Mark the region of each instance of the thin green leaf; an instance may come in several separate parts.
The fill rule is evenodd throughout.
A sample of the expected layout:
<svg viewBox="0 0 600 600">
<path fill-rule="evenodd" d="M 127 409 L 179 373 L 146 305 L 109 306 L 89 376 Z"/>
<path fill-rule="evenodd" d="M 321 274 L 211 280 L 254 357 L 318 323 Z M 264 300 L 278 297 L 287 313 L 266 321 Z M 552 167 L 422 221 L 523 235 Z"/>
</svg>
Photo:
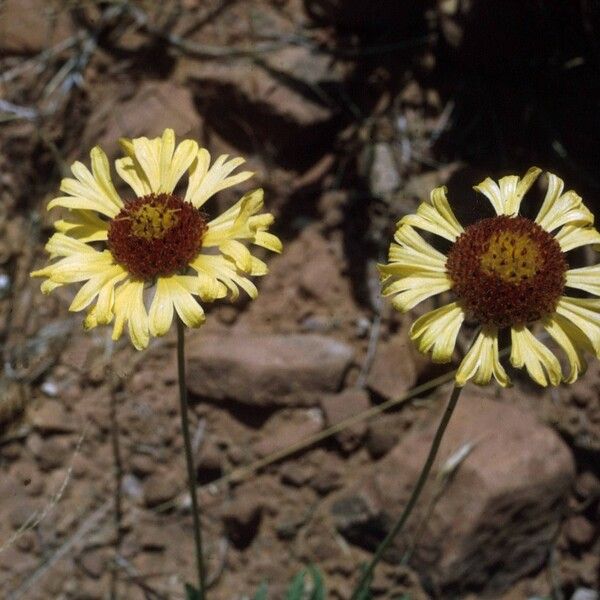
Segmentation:
<svg viewBox="0 0 600 600">
<path fill-rule="evenodd" d="M 190 584 L 186 582 L 185 586 L 186 600 L 202 600 L 201 596 L 200 591 Z"/>
<path fill-rule="evenodd" d="M 255 595 L 253 599 L 254 600 L 267 600 L 268 596 L 268 588 L 267 584 L 263 582 L 260 586 Z"/>
<path fill-rule="evenodd" d="M 294 577 L 285 597 L 285 600 L 302 600 L 304 593 L 304 581 L 306 573 L 306 569 L 303 569 Z"/>
</svg>

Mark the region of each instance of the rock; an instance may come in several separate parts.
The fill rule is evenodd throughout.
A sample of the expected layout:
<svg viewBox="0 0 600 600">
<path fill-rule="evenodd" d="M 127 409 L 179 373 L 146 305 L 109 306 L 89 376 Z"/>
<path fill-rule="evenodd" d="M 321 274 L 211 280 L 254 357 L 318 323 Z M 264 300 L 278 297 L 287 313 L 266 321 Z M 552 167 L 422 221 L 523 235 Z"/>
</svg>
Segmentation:
<svg viewBox="0 0 600 600">
<path fill-rule="evenodd" d="M 166 470 L 162 470 L 147 478 L 143 485 L 144 504 L 150 508 L 172 500 L 177 495 L 179 488 L 179 479 L 175 473 Z"/>
<path fill-rule="evenodd" d="M 595 536 L 595 528 L 590 521 L 581 515 L 570 517 L 565 525 L 565 532 L 570 542 L 577 546 L 587 546 L 592 542 Z"/>
<path fill-rule="evenodd" d="M 144 499 L 144 488 L 140 480 L 134 474 L 125 474 L 122 479 L 121 486 L 122 493 L 133 501 L 141 504 Z"/>
<path fill-rule="evenodd" d="M 377 142 L 373 148 L 373 157 L 369 175 L 369 184 L 372 194 L 379 197 L 386 198 L 398 189 L 401 183 L 398 166 L 392 146 L 384 142 Z"/>
<path fill-rule="evenodd" d="M 80 565 L 87 575 L 94 579 L 98 579 L 106 569 L 107 563 L 107 559 L 105 551 L 101 550 L 91 550 L 85 552 L 80 559 Z"/>
<path fill-rule="evenodd" d="M 43 402 L 36 410 L 32 411 L 30 418 L 34 428 L 43 434 L 64 433 L 70 433 L 76 431 L 77 427 L 71 414 L 66 411 L 62 403 L 56 400 L 49 399 Z"/>
<path fill-rule="evenodd" d="M 314 471 L 310 465 L 301 465 L 295 462 L 287 462 L 280 469 L 281 480 L 284 484 L 300 488 L 310 480 L 314 475 Z"/>
<path fill-rule="evenodd" d="M 367 387 L 387 400 L 397 398 L 414 386 L 418 375 L 412 355 L 412 344 L 405 333 L 400 332 L 392 337 L 388 342 L 382 342 L 378 345 L 373 363 L 370 370 L 367 381 Z"/>
<path fill-rule="evenodd" d="M 198 480 L 201 483 L 206 483 L 215 479 L 221 476 L 224 457 L 224 453 L 213 440 L 207 438 L 200 446 L 196 458 L 196 464 Z"/>
<path fill-rule="evenodd" d="M 9 522 L 13 529 L 18 530 L 27 525 L 33 523 L 35 519 L 39 516 L 40 502 L 24 498 L 21 498 L 19 502 L 11 509 L 9 516 Z"/>
<path fill-rule="evenodd" d="M 355 388 L 350 388 L 336 395 L 328 395 L 323 397 L 321 401 L 321 405 L 325 419 L 326 426 L 331 427 L 349 418 L 359 414 L 369 409 L 370 405 L 369 395 L 363 390 Z M 335 435 L 337 440 L 344 451 L 349 452 L 357 448 L 360 444 L 367 430 L 367 424 L 364 420 L 347 427 Z"/>
<path fill-rule="evenodd" d="M 262 499 L 250 495 L 244 494 L 233 501 L 223 512 L 221 516 L 227 535 L 238 549 L 243 549 L 248 547 L 256 535 L 260 524 L 263 508 L 263 504 Z"/>
<path fill-rule="evenodd" d="M 373 459 L 379 459 L 393 449 L 398 442 L 402 431 L 401 422 L 403 417 L 400 415 L 384 415 L 369 423 L 366 441 L 366 447 Z"/>
<path fill-rule="evenodd" d="M 0 55 L 7 54 L 32 54 L 37 53 L 64 40 L 72 34 L 72 27 L 67 10 L 57 2 L 42 0 L 6 0 L 0 4 Z"/>
<path fill-rule="evenodd" d="M 310 480 L 310 486 L 319 494 L 323 496 L 328 494 L 333 491 L 339 489 L 342 485 L 342 477 L 339 470 L 324 468 L 318 471 L 316 475 Z"/>
<path fill-rule="evenodd" d="M 260 59 L 235 59 L 224 62 L 214 61 L 180 60 L 177 78 L 197 90 L 197 99 L 208 122 L 225 138 L 235 140 L 238 146 L 256 147 L 256 143 L 269 147 L 269 153 L 282 164 L 310 166 L 335 134 L 335 123 L 339 108 L 334 90 L 347 79 L 352 63 L 344 63 L 328 54 L 303 46 L 290 46 L 272 51 Z M 251 127 L 251 136 L 242 124 L 247 122 Z M 295 142 L 302 137 L 302 150 Z"/>
<path fill-rule="evenodd" d="M 559 525 L 563 508 L 575 475 L 573 458 L 567 446 L 554 431 L 538 422 L 535 417 L 514 407 L 464 392 L 444 437 L 436 464 L 442 464 L 467 443 L 475 444 L 435 504 L 425 530 L 420 536 L 412 560 L 415 567 L 428 576 L 436 587 L 456 594 L 476 589 L 483 594 L 500 593 L 521 577 L 542 565 Z M 338 495 L 332 511 L 338 529 L 354 542 L 372 547 L 390 527 L 407 501 L 426 458 L 438 422 L 439 416 L 425 428 L 412 431 L 355 487 Z M 389 558 L 400 559 L 406 548 L 401 541 L 410 540 L 422 515 L 417 510 L 407 525 L 407 531 L 390 550 Z M 436 487 L 430 484 L 419 502 L 420 507 L 427 507 Z M 347 506 L 345 514 L 339 507 Z"/>
<path fill-rule="evenodd" d="M 38 443 L 36 442 L 30 447 L 41 469 L 45 471 L 51 470 L 63 466 L 71 452 L 70 446 L 67 440 L 56 438 L 51 438 L 42 440 Z"/>
<path fill-rule="evenodd" d="M 154 472 L 157 467 L 156 460 L 147 454 L 134 454 L 130 460 L 130 469 L 133 474 L 139 477 L 145 477 Z"/>
<path fill-rule="evenodd" d="M 341 385 L 343 378 L 353 359 L 353 350 L 348 345 L 324 336 L 313 334 L 301 335 L 297 334 L 283 335 L 253 334 L 238 333 L 234 334 L 207 334 L 194 337 L 188 347 L 187 385 L 190 391 L 196 395 L 218 401 L 230 399 L 255 406 L 303 406 L 316 404 L 320 393 L 337 391 Z"/>
<path fill-rule="evenodd" d="M 115 101 L 115 98 L 106 98 L 93 104 L 96 108 L 88 120 L 83 136 L 82 146 L 89 147 L 99 144 L 111 159 L 121 152 L 118 142 L 120 137 L 156 137 L 161 135 L 166 128 L 173 128 L 178 138 L 201 139 L 202 121 L 196 110 L 191 92 L 186 87 L 177 85 L 170 81 L 143 81 L 133 96 Z"/>
<path fill-rule="evenodd" d="M 575 485 L 575 491 L 580 498 L 588 502 L 592 502 L 600 497 L 600 480 L 592 471 L 585 471 L 578 476 Z"/>
<path fill-rule="evenodd" d="M 574 593 L 571 598 L 571 600 L 599 600 L 600 596 L 598 592 L 590 588 L 585 588 L 579 587 Z"/>
<path fill-rule="evenodd" d="M 260 457 L 264 457 L 292 446 L 316 434 L 322 429 L 323 419 L 320 411 L 312 409 L 299 411 L 284 411 L 277 414 L 269 420 L 261 430 L 263 437 L 254 447 L 255 453 Z"/>
</svg>

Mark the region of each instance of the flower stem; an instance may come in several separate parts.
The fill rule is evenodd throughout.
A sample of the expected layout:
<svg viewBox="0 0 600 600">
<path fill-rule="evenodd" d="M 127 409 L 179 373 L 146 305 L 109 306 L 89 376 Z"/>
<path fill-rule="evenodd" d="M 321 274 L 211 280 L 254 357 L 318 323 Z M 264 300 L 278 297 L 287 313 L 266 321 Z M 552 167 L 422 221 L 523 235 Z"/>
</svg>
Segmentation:
<svg viewBox="0 0 600 600">
<path fill-rule="evenodd" d="M 436 432 L 425 463 L 414 489 L 403 512 L 393 527 L 386 536 L 377 549 L 369 564 L 362 574 L 361 578 L 352 595 L 351 600 L 357 600 L 363 596 L 364 588 L 368 585 L 376 566 L 382 558 L 384 553 L 402 529 L 412 512 L 420 496 L 429 474 L 437 454 L 443 436 L 452 414 L 456 406 L 462 388 L 455 385 L 453 389 L 447 406 Z"/>
<path fill-rule="evenodd" d="M 187 389 L 185 381 L 185 349 L 184 326 L 181 320 L 177 316 L 177 352 L 179 392 L 181 419 L 188 475 L 188 487 L 191 498 L 197 569 L 200 600 L 204 600 L 206 593 L 206 581 L 202 547 L 202 536 L 197 491 L 196 473 L 190 436 L 187 400 Z"/>
</svg>

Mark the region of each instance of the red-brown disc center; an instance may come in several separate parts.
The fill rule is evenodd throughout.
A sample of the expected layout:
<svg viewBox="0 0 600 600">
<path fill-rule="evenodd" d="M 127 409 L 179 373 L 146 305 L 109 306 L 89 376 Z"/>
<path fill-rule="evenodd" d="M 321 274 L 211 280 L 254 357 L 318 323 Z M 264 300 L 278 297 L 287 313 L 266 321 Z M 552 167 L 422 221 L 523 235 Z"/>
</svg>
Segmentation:
<svg viewBox="0 0 600 600">
<path fill-rule="evenodd" d="M 121 264 L 134 278 L 151 281 L 160 276 L 167 276 L 183 271 L 198 254 L 202 246 L 203 237 L 207 229 L 206 221 L 201 213 L 191 204 L 176 196 L 168 194 L 151 194 L 126 203 L 118 215 L 110 222 L 108 232 L 108 246 L 117 263 Z"/>
<path fill-rule="evenodd" d="M 466 228 L 456 241 L 448 254 L 446 269 L 453 283 L 453 288 L 468 313 L 482 324 L 502 327 L 529 323 L 553 312 L 564 289 L 567 264 L 559 244 L 551 235 L 534 222 L 523 217 L 498 216 L 480 221 Z"/>
</svg>

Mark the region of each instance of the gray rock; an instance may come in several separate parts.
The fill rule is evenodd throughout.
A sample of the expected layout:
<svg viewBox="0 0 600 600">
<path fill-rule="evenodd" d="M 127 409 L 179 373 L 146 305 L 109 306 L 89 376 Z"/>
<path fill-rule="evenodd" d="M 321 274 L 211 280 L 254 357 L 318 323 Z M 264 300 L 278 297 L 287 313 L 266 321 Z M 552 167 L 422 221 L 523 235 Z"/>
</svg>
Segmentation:
<svg viewBox="0 0 600 600">
<path fill-rule="evenodd" d="M 187 385 L 191 392 L 202 397 L 218 401 L 228 399 L 255 406 L 304 406 L 317 405 L 321 392 L 335 392 L 340 388 L 345 374 L 353 359 L 353 349 L 346 344 L 321 335 L 274 335 L 237 333 L 233 335 L 219 335 L 213 334 L 195 337 L 188 349 Z"/>
</svg>

